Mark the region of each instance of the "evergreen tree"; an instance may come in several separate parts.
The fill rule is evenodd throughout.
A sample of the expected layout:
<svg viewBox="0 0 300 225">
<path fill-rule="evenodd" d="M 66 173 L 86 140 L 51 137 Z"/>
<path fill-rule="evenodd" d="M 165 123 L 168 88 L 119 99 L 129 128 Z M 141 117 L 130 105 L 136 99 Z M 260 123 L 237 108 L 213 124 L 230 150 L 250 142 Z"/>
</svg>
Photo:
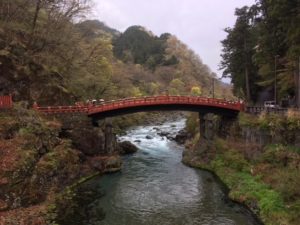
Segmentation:
<svg viewBox="0 0 300 225">
<path fill-rule="evenodd" d="M 226 77 L 230 77 L 234 86 L 233 90 L 235 95 L 239 97 L 245 98 L 249 102 L 255 100 L 256 96 L 257 86 L 255 82 L 257 81 L 257 68 L 254 63 L 252 57 L 255 51 L 256 41 L 257 40 L 255 23 L 253 19 L 254 17 L 254 10 L 248 7 L 244 7 L 240 9 L 236 9 L 235 16 L 236 14 L 237 18 L 234 28 L 226 28 L 225 31 L 227 34 L 227 38 L 222 41 L 223 48 L 222 61 L 220 67 L 222 69 L 224 69 L 223 76 Z"/>
<path fill-rule="evenodd" d="M 297 93 L 299 85 L 297 82 L 299 74 L 300 36 L 300 5 L 298 0 L 258 0 L 257 3 L 250 7 L 245 7 L 236 10 L 237 19 L 233 28 L 226 28 L 227 38 L 222 42 L 223 46 L 222 62 L 220 68 L 225 70 L 223 75 L 231 78 L 234 86 L 234 93 L 239 96 L 244 96 L 249 101 L 255 101 L 260 94 L 260 90 L 270 90 L 273 97 L 269 100 L 276 98 L 279 103 L 283 97 L 288 96 L 294 97 Z"/>
</svg>

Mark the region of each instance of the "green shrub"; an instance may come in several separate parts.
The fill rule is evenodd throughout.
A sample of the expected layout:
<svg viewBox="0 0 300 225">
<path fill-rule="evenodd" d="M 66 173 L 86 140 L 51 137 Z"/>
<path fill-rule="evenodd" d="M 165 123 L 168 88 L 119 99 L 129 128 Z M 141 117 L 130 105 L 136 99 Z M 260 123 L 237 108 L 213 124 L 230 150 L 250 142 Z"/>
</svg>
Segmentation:
<svg viewBox="0 0 300 225">
<path fill-rule="evenodd" d="M 253 115 L 245 113 L 239 113 L 239 117 L 238 121 L 240 126 L 242 127 L 246 126 L 249 127 L 254 127 L 258 126 L 259 122 L 257 117 Z"/>
<path fill-rule="evenodd" d="M 272 174 L 272 177 L 274 184 L 273 186 L 275 190 L 281 193 L 285 201 L 290 202 L 292 202 L 296 200 L 300 195 L 300 169 L 296 169 L 286 168 L 284 169 L 279 169 L 275 172 L 277 173 Z"/>
<path fill-rule="evenodd" d="M 223 158 L 226 163 L 226 165 L 237 171 L 249 171 L 249 163 L 247 162 L 242 154 L 236 151 L 232 150 L 227 150 L 229 151 L 224 152 Z"/>
<path fill-rule="evenodd" d="M 36 163 L 38 159 L 38 155 L 36 151 L 32 150 L 21 150 L 20 153 L 19 160 L 13 173 L 13 175 L 12 177 L 14 181 L 18 182 L 18 180 L 27 178 L 33 171 Z"/>
<path fill-rule="evenodd" d="M 255 212 L 259 213 L 259 214 L 266 224 L 276 224 L 278 219 L 278 224 L 287 220 L 288 216 L 284 202 L 284 194 L 278 189 L 273 188 L 262 180 L 261 176 L 257 175 L 255 176 L 250 174 L 251 164 L 244 157 L 243 153 L 229 147 L 221 141 L 217 139 L 216 144 L 218 154 L 210 163 L 208 168 L 212 170 L 223 180 L 230 190 L 230 198 L 243 202 L 249 206 Z M 264 156 L 264 160 L 277 161 L 273 158 L 278 156 L 278 152 L 282 151 L 281 147 L 275 146 L 277 147 L 271 146 Z"/>
<path fill-rule="evenodd" d="M 199 133 L 199 126 L 198 117 L 198 113 L 191 113 L 188 117 L 186 121 L 186 128 L 187 132 L 193 135 L 195 135 L 198 131 Z"/>
</svg>

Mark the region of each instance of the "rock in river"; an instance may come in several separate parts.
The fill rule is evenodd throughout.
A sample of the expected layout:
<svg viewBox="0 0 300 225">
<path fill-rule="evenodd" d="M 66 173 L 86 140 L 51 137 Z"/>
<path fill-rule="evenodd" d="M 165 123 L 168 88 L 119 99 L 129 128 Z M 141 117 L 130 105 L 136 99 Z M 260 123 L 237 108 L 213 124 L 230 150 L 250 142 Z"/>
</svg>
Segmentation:
<svg viewBox="0 0 300 225">
<path fill-rule="evenodd" d="M 116 172 L 121 170 L 122 162 L 121 157 L 116 155 L 117 156 L 111 156 L 106 160 L 105 164 L 105 168 L 104 172 L 109 173 Z"/>
<path fill-rule="evenodd" d="M 129 154 L 134 153 L 139 149 L 136 146 L 129 141 L 124 141 L 120 143 L 119 142 L 120 149 L 120 153 L 123 154 Z"/>
<path fill-rule="evenodd" d="M 179 131 L 177 135 L 176 135 L 174 140 L 178 143 L 180 144 L 184 144 L 185 142 L 188 138 L 188 133 L 184 130 L 180 130 L 182 131 Z"/>
<path fill-rule="evenodd" d="M 166 136 L 166 137 L 170 135 L 170 132 L 164 131 L 160 132 L 157 134 L 163 137 Z"/>
</svg>

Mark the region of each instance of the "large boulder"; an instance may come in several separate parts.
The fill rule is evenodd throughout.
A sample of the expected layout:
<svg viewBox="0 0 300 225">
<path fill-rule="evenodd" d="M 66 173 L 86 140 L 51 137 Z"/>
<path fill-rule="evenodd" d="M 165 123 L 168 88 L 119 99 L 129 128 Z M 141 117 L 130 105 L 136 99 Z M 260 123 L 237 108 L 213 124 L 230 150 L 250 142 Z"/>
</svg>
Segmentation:
<svg viewBox="0 0 300 225">
<path fill-rule="evenodd" d="M 105 160 L 105 164 L 104 171 L 106 173 L 110 173 L 117 172 L 121 170 L 122 162 L 121 157 L 118 155 L 113 155 L 115 156 L 110 156 Z"/>
<path fill-rule="evenodd" d="M 137 146 L 133 144 L 129 141 L 124 141 L 120 143 L 119 142 L 120 152 L 122 154 L 129 154 L 134 153 L 138 150 Z"/>
<path fill-rule="evenodd" d="M 88 160 L 91 167 L 96 170 L 102 172 L 104 171 L 105 167 L 105 162 L 107 157 L 96 156 L 94 157 L 89 158 L 89 160 Z"/>
<path fill-rule="evenodd" d="M 174 140 L 179 144 L 184 144 L 185 142 L 188 138 L 188 134 L 185 130 L 181 130 L 181 132 L 180 130 L 176 136 L 175 136 Z"/>
<path fill-rule="evenodd" d="M 121 157 L 118 155 L 113 155 L 109 156 L 100 156 L 92 157 L 89 159 L 89 163 L 92 168 L 97 170 L 103 173 L 109 173 L 116 172 L 121 170 L 122 162 Z"/>
</svg>

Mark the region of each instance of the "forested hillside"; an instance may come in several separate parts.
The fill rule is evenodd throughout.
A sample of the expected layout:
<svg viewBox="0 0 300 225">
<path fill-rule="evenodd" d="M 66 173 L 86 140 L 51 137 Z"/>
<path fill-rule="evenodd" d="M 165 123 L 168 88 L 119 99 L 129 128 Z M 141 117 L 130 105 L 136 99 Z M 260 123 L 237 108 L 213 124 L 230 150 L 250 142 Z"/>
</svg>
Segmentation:
<svg viewBox="0 0 300 225">
<path fill-rule="evenodd" d="M 300 4 L 298 0 L 258 0 L 254 5 L 236 9 L 237 20 L 233 28 L 226 28 L 227 38 L 222 42 L 223 46 L 223 50 L 221 68 L 225 69 L 223 75 L 231 78 L 234 86 L 234 94 L 251 102 L 260 102 L 266 100 L 277 100 L 278 103 L 285 99 L 289 100 L 291 104 L 300 106 L 300 76 L 299 72 L 300 56 Z"/>
<path fill-rule="evenodd" d="M 207 96 L 211 95 L 212 78 L 217 78 L 194 52 L 174 36 L 170 34 L 162 34 L 159 38 L 145 28 L 138 26 L 132 26 L 122 33 L 96 20 L 85 20 L 90 8 L 90 1 L 86 0 L 54 1 L 47 1 L 43 0 L 33 1 L 18 0 L 12 1 L 0 0 L 0 95 L 12 93 L 16 101 L 28 101 L 31 105 L 34 100 L 41 104 L 70 104 L 76 101 L 97 98 L 111 99 L 121 97 L 163 94 L 167 92 L 171 94 L 193 94 Z M 216 81 L 216 91 L 218 96 L 231 96 L 229 88 Z"/>
</svg>

